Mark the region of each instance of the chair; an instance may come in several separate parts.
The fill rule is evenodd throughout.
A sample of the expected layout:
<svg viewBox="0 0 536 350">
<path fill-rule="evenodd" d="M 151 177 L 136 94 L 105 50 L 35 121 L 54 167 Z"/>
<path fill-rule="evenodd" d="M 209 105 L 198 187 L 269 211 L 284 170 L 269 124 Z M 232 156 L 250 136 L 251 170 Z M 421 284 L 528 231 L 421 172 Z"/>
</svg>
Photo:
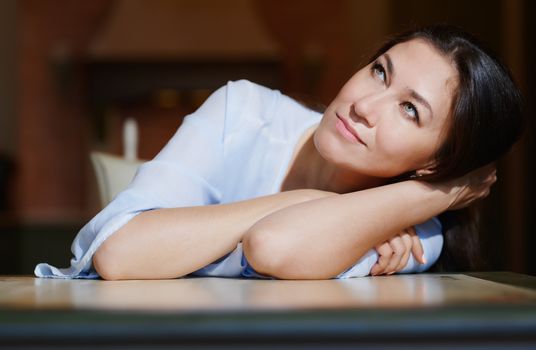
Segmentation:
<svg viewBox="0 0 536 350">
<path fill-rule="evenodd" d="M 103 208 L 120 192 L 125 189 L 134 177 L 139 166 L 146 161 L 137 158 L 137 153 L 138 131 L 136 122 L 130 118 L 125 121 L 123 128 L 123 133 L 124 155 L 123 157 L 104 152 L 94 151 L 90 152 L 90 158 L 92 162 L 96 176 L 98 185 L 101 204 Z"/>
</svg>

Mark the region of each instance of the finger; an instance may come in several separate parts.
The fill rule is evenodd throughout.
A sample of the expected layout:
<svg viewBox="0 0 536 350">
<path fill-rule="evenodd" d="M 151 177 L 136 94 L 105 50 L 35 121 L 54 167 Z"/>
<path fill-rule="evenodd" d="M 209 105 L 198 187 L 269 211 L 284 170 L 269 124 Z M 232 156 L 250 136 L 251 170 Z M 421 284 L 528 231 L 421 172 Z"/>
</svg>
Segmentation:
<svg viewBox="0 0 536 350">
<path fill-rule="evenodd" d="M 485 170 L 482 174 L 485 181 L 488 182 L 494 181 L 495 178 L 496 180 L 496 168 L 494 164 L 489 164 L 489 165 L 485 167 Z"/>
<path fill-rule="evenodd" d="M 397 271 L 396 269 L 400 262 L 405 251 L 405 246 L 401 237 L 398 235 L 389 240 L 389 244 L 390 244 L 394 252 L 390 259 L 388 264 L 383 273 L 386 274 L 391 274 Z"/>
<path fill-rule="evenodd" d="M 468 176 L 471 182 L 481 183 L 486 181 L 487 178 L 495 172 L 496 172 L 496 168 L 494 163 L 489 163 L 489 164 L 482 166 L 481 167 L 474 170 L 469 173 Z"/>
<path fill-rule="evenodd" d="M 412 241 L 412 246 L 411 250 L 414 257 L 420 264 L 425 264 L 426 262 L 425 258 L 424 257 L 424 249 L 422 245 L 422 243 L 419 236 L 418 236 L 414 227 L 409 228 Z"/>
<path fill-rule="evenodd" d="M 484 182 L 487 184 L 491 184 L 490 185 L 496 182 L 497 178 L 496 174 L 494 173 L 490 173 L 492 174 L 489 174 L 486 178 Z"/>
<path fill-rule="evenodd" d="M 491 174 L 496 173 L 496 165 L 494 161 L 483 166 L 476 170 L 481 174 Z"/>
<path fill-rule="evenodd" d="M 393 251 L 391 247 L 388 242 L 385 242 L 380 245 L 376 247 L 377 253 L 378 251 L 379 258 L 377 262 L 373 267 L 371 270 L 371 275 L 378 275 L 382 273 L 388 264 L 389 260 L 393 253 Z"/>
<path fill-rule="evenodd" d="M 409 260 L 413 243 L 413 241 L 411 237 L 411 235 L 406 232 L 401 235 L 401 236 L 404 246 L 404 253 L 397 267 L 396 268 L 396 272 L 398 272 L 405 268 Z"/>
<path fill-rule="evenodd" d="M 376 275 L 381 274 L 387 265 L 389 261 L 390 257 L 393 253 L 392 249 L 388 242 L 385 242 L 380 245 L 376 247 L 379 256 L 378 259 L 377 263 L 375 264 L 371 270 L 371 275 Z"/>
<path fill-rule="evenodd" d="M 424 250 L 422 246 L 422 243 L 419 237 L 415 236 L 417 237 L 412 237 L 413 244 L 412 247 L 412 254 L 415 259 L 418 263 L 422 265 L 427 263 L 427 261 L 424 255 Z"/>
</svg>

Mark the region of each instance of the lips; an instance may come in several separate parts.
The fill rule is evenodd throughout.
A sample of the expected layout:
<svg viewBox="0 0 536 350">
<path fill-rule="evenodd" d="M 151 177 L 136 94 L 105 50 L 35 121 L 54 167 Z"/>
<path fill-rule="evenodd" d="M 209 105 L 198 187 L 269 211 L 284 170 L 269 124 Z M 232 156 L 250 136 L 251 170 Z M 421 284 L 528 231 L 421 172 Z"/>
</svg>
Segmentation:
<svg viewBox="0 0 536 350">
<path fill-rule="evenodd" d="M 343 123 L 345 128 L 361 143 L 366 146 L 366 144 L 360 137 L 356 130 L 350 126 L 350 124 L 343 118 L 337 114 L 336 113 L 337 118 L 339 118 L 342 122 Z"/>
</svg>

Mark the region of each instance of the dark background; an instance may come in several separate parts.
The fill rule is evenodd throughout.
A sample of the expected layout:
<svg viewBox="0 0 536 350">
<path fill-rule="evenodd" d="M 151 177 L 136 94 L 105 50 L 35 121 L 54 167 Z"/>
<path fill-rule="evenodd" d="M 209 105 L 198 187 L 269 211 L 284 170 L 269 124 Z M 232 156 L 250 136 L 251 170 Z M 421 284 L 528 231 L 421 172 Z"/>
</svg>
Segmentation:
<svg viewBox="0 0 536 350">
<path fill-rule="evenodd" d="M 422 24 L 451 23 L 470 31 L 493 48 L 511 69 L 526 98 L 529 127 L 523 138 L 498 165 L 498 182 L 483 204 L 482 230 L 491 262 L 490 269 L 536 274 L 536 260 L 530 249 L 535 246 L 530 219 L 535 211 L 534 166 L 532 160 L 535 149 L 533 121 L 536 86 L 535 79 L 535 24 L 531 19 L 536 13 L 535 2 L 526 0 L 457 1 L 245 0 L 138 0 L 124 1 L 102 0 L 4 0 L 0 5 L 0 274 L 29 274 L 37 262 L 45 261 L 62 266 L 68 266 L 70 243 L 80 228 L 100 210 L 97 185 L 88 153 L 93 149 L 122 155 L 121 126 L 126 117 L 136 118 L 140 128 L 139 157 L 151 159 L 173 134 L 185 115 L 194 110 L 215 89 L 230 79 L 247 78 L 305 100 L 328 104 L 342 85 L 366 60 L 388 35 Z M 192 22 L 186 30 L 182 24 Z"/>
</svg>

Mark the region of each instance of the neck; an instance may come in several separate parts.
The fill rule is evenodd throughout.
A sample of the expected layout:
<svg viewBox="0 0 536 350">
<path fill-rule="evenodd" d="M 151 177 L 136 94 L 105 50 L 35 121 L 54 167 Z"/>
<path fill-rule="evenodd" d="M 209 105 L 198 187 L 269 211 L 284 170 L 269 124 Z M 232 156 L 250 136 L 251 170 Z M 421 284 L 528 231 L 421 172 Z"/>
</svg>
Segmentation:
<svg viewBox="0 0 536 350">
<path fill-rule="evenodd" d="M 307 188 L 316 189 L 338 193 L 345 193 L 352 192 L 379 186 L 386 183 L 387 179 L 373 177 L 362 174 L 343 168 L 337 166 L 328 162 L 318 153 L 313 140 L 314 133 L 312 131 L 307 137 L 305 142 L 298 152 L 290 168 L 281 188 L 282 191 Z"/>
</svg>

